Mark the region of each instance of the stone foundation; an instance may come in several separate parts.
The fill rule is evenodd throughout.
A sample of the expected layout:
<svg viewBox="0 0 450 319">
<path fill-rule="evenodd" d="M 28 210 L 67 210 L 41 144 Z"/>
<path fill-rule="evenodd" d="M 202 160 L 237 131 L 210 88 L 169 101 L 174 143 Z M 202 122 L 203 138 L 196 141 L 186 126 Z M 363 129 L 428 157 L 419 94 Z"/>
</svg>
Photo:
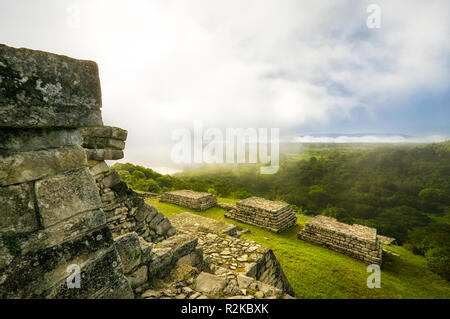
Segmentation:
<svg viewBox="0 0 450 319">
<path fill-rule="evenodd" d="M 298 233 L 298 238 L 304 240 L 322 245 L 333 250 L 337 251 L 364 262 L 368 264 L 376 264 L 381 265 L 382 259 L 382 241 L 377 237 L 377 233 L 376 229 L 356 224 L 350 225 L 339 222 L 332 218 L 324 216 L 316 216 L 307 222 L 304 229 Z"/>
<path fill-rule="evenodd" d="M 236 226 L 193 214 L 189 213 L 181 213 L 170 218 L 171 222 L 176 226 L 179 233 L 183 233 L 190 234 L 198 238 L 199 245 L 203 250 L 204 257 L 211 265 L 211 270 L 215 275 L 230 279 L 235 279 L 240 275 L 244 275 L 253 279 L 280 289 L 282 292 L 293 295 L 293 290 L 284 274 L 280 264 L 271 250 L 265 247 L 262 247 L 254 242 L 230 236 L 229 234 L 235 234 Z"/>
<path fill-rule="evenodd" d="M 297 224 L 297 220 L 296 215 L 292 211 L 289 204 L 267 200 L 263 198 L 251 197 L 240 201 L 238 201 L 234 209 L 226 204 L 226 208 L 228 212 L 225 216 L 232 219 L 242 222 L 261 227 L 277 233 L 285 230 Z"/>
<path fill-rule="evenodd" d="M 190 190 L 178 190 L 176 191 L 168 192 L 161 195 L 160 201 L 164 202 L 168 202 L 174 204 L 192 209 L 198 211 L 202 211 L 212 207 L 217 204 L 217 200 L 216 196 L 208 193 L 202 192 L 197 192 Z"/>
</svg>

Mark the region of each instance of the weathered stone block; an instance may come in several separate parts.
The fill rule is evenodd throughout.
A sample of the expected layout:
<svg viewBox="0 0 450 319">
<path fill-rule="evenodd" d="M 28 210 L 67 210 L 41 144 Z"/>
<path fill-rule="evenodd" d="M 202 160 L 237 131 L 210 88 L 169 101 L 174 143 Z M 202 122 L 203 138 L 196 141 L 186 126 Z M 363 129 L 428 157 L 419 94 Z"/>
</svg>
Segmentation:
<svg viewBox="0 0 450 319">
<path fill-rule="evenodd" d="M 306 223 L 305 228 L 298 233 L 298 238 L 322 245 L 330 249 L 335 250 L 348 255 L 353 258 L 360 260 L 366 263 L 372 264 L 372 263 L 381 265 L 382 257 L 382 244 L 380 239 L 378 238 L 376 229 L 356 224 L 350 225 L 336 221 L 336 219 L 320 215 L 313 218 Z"/>
<path fill-rule="evenodd" d="M 155 228 L 157 234 L 162 235 L 166 234 L 169 229 L 171 226 L 170 221 L 166 218 L 165 218 L 156 226 L 156 230 Z"/>
<path fill-rule="evenodd" d="M 38 229 L 38 221 L 35 210 L 35 207 L 32 195 L 32 187 L 28 184 L 19 184 L 21 185 L 16 185 L 4 187 L 0 187 L 0 205 L 1 209 L 0 218 L 0 234 L 14 233 L 19 232 L 29 232 Z"/>
<path fill-rule="evenodd" d="M 102 125 L 101 111 L 95 107 L 79 106 L 80 105 L 68 106 L 50 105 L 45 107 L 39 106 L 7 105 L 0 107 L 0 127 L 18 128 L 57 127 L 75 128 L 81 126 L 98 125 Z"/>
<path fill-rule="evenodd" d="M 113 192 L 112 191 L 108 191 L 101 195 L 101 198 L 102 202 L 109 202 L 115 199 L 115 196 Z"/>
<path fill-rule="evenodd" d="M 128 132 L 125 130 L 117 127 L 107 126 L 99 126 L 97 127 L 86 127 L 81 129 L 82 131 L 83 137 L 95 137 L 110 138 L 117 139 L 123 141 L 125 141 L 127 137 Z"/>
<path fill-rule="evenodd" d="M 102 183 L 105 188 L 110 188 L 116 185 L 121 182 L 119 174 L 114 170 L 112 170 L 110 174 L 106 176 L 105 177 L 102 181 Z"/>
<path fill-rule="evenodd" d="M 118 253 L 122 262 L 123 266 L 124 273 L 128 273 L 135 267 L 141 263 L 141 259 L 142 255 L 141 250 L 139 236 L 134 232 L 126 234 L 115 239 L 115 246 Z"/>
<path fill-rule="evenodd" d="M 214 195 L 204 192 L 197 192 L 190 190 L 177 190 L 162 194 L 160 201 L 172 203 L 181 206 L 187 207 L 198 211 L 202 211 L 212 207 L 216 205 L 218 199 Z"/>
<path fill-rule="evenodd" d="M 66 279 L 61 280 L 56 286 L 45 292 L 46 298 L 65 299 L 89 299 L 108 298 L 113 296 L 117 296 L 121 298 L 134 298 L 129 284 L 122 272 L 122 268 L 120 260 L 117 253 L 114 249 L 108 249 L 94 258 L 87 260 L 87 262 L 81 265 L 81 284 L 79 289 L 71 289 L 67 287 Z"/>
<path fill-rule="evenodd" d="M 87 158 L 90 160 L 99 160 L 97 161 L 106 160 L 116 160 L 120 159 L 124 157 L 124 154 L 122 150 L 104 149 L 86 149 Z"/>
<path fill-rule="evenodd" d="M 257 197 L 252 197 L 238 201 L 236 207 L 230 208 L 225 216 L 239 221 L 264 228 L 274 232 L 281 232 L 297 224 L 297 217 L 292 211 L 289 204 L 276 201 L 272 201 Z"/>
<path fill-rule="evenodd" d="M 6 155 L 0 155 L 0 186 L 22 183 L 54 175 L 78 168 L 86 165 L 86 155 L 82 146 L 70 146 L 54 149 L 24 152 Z"/>
<path fill-rule="evenodd" d="M 165 248 L 154 248 L 151 253 L 151 262 L 149 265 L 148 272 L 150 276 L 157 275 L 158 275 L 166 271 L 167 271 L 167 267 L 172 263 L 173 255 L 173 253 L 172 248 L 167 247 Z"/>
<path fill-rule="evenodd" d="M 196 247 L 198 242 L 198 238 L 184 234 L 180 234 L 175 236 L 174 236 L 167 239 L 158 244 L 160 248 L 165 248 L 169 247 L 172 248 L 173 255 L 176 260 L 191 253 Z"/>
<path fill-rule="evenodd" d="M 237 280 L 238 285 L 240 288 L 247 289 L 255 280 L 254 278 L 246 276 L 242 274 L 238 274 L 236 278 Z"/>
<path fill-rule="evenodd" d="M 142 263 L 146 263 L 150 262 L 151 258 L 151 254 L 153 247 L 154 249 L 154 244 L 148 242 L 141 237 L 139 237 L 140 244 L 142 255 Z"/>
<path fill-rule="evenodd" d="M 194 286 L 196 291 L 206 294 L 209 297 L 215 298 L 219 297 L 220 292 L 226 287 L 226 280 L 215 275 L 210 274 L 203 271 L 194 281 Z"/>
<path fill-rule="evenodd" d="M 159 212 L 158 212 L 151 221 L 148 225 L 151 229 L 156 229 L 156 226 L 165 218 L 163 214 Z"/>
<path fill-rule="evenodd" d="M 102 125 L 100 109 L 101 105 L 101 92 L 97 64 L 92 61 L 78 60 L 64 56 L 35 50 L 13 48 L 0 44 L 0 127 L 72 127 Z"/>
<path fill-rule="evenodd" d="M 40 249 L 36 252 L 29 252 L 16 256 L 6 269 L 0 271 L 4 276 L 0 284 L 0 298 L 37 298 L 54 297 L 59 294 L 53 290 L 65 289 L 68 293 L 76 294 L 72 298 L 76 295 L 82 292 L 92 284 L 96 283 L 100 288 L 105 286 L 106 281 L 103 281 L 102 285 L 98 282 L 105 278 L 100 276 L 97 281 L 93 275 L 92 279 L 96 281 L 82 280 L 82 289 L 70 289 L 67 291 L 66 279 L 69 274 L 67 271 L 67 267 L 72 264 L 77 264 L 83 269 L 84 265 L 90 261 L 94 255 L 113 244 L 111 233 L 107 227 L 102 228 L 91 232 L 81 237 L 57 246 Z M 104 273 L 108 274 L 113 261 L 103 264 Z M 122 266 L 119 259 L 115 266 L 120 268 L 121 272 Z M 113 249 L 114 254 L 117 256 L 117 252 Z M 80 296 L 86 298 L 87 296 L 83 294 Z M 61 284 L 55 286 L 59 281 Z"/>
<path fill-rule="evenodd" d="M 86 136 L 83 141 L 82 146 L 89 149 L 112 149 L 123 150 L 125 147 L 125 142 L 121 140 L 111 138 L 97 137 Z"/>
<path fill-rule="evenodd" d="M 108 172 L 109 170 L 109 168 L 107 164 L 103 161 L 101 161 L 101 162 L 91 167 L 90 166 L 90 171 L 93 176 L 95 176 L 99 174 Z"/>
<path fill-rule="evenodd" d="M 66 146 L 81 145 L 82 141 L 81 133 L 75 129 L 0 129 L 0 151 L 19 151 L 21 152 L 61 147 Z"/>
<path fill-rule="evenodd" d="M 127 277 L 129 281 L 132 288 L 135 288 L 140 286 L 144 284 L 147 280 L 148 267 L 144 265 L 137 269 L 136 271 L 129 275 Z"/>
<path fill-rule="evenodd" d="M 30 238 L 30 243 L 21 249 L 24 251 L 30 251 L 42 248 L 51 247 L 83 235 L 97 229 L 103 227 L 106 223 L 105 213 L 99 209 L 96 210 L 90 211 L 74 216 L 48 228 L 40 230 Z"/>
<path fill-rule="evenodd" d="M 35 185 L 35 192 L 40 213 L 43 220 L 43 225 L 47 227 L 76 214 L 85 211 L 92 210 L 98 208 L 102 205 L 97 187 L 93 178 L 86 167 L 67 174 L 57 176 L 42 180 L 37 181 Z"/>
</svg>

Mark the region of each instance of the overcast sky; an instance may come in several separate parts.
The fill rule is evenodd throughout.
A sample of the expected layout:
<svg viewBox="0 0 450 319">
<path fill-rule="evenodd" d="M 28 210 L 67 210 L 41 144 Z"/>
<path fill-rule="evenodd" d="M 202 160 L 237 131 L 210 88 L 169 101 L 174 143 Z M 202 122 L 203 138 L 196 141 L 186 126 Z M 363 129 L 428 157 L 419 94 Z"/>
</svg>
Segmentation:
<svg viewBox="0 0 450 319">
<path fill-rule="evenodd" d="M 411 135 L 416 139 L 437 140 L 450 137 L 449 70 L 450 33 L 449 28 L 450 0 L 382 1 L 287 1 L 210 0 L 106 1 L 10 1 L 0 0 L 0 42 L 12 46 L 43 50 L 96 61 L 99 65 L 103 97 L 103 123 L 126 128 L 129 132 L 124 160 L 157 168 L 166 166 L 170 151 L 172 129 L 182 127 L 192 129 L 194 120 L 202 120 L 204 127 L 279 127 L 281 137 L 290 138 L 321 133 Z M 367 8 L 373 2 L 381 8 L 381 28 L 367 28 L 366 21 L 369 15 Z"/>
</svg>

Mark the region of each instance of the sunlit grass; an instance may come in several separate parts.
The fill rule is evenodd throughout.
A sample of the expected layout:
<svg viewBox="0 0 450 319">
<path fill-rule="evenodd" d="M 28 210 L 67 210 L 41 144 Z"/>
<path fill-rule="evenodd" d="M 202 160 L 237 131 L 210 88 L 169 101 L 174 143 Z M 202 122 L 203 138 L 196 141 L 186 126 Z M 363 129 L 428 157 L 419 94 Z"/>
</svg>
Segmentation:
<svg viewBox="0 0 450 319">
<path fill-rule="evenodd" d="M 149 204 L 153 205 L 169 217 L 186 211 L 203 216 L 230 223 L 251 231 L 242 235 L 242 237 L 256 242 L 273 250 L 295 292 L 299 298 L 445 298 L 450 299 L 450 284 L 428 269 L 424 258 L 413 254 L 404 248 L 396 246 L 390 246 L 386 248 L 400 256 L 384 254 L 381 278 L 381 288 L 367 289 L 366 281 L 370 273 L 365 272 L 367 265 L 342 254 L 327 249 L 298 239 L 297 234 L 300 228 L 303 227 L 309 217 L 303 216 L 298 216 L 298 225 L 280 234 L 276 234 L 258 227 L 231 220 L 224 217 L 225 211 L 217 207 L 212 208 L 202 212 L 196 212 L 190 209 L 167 203 L 160 203 L 158 198 L 146 199 Z M 237 200 L 220 198 L 220 201 L 233 203 Z"/>
</svg>

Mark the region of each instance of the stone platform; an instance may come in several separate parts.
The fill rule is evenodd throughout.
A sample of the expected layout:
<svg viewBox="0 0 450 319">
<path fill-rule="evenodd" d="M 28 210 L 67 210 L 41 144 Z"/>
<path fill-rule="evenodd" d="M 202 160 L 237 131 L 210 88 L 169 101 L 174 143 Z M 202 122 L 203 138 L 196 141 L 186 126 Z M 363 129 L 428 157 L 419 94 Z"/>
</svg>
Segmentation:
<svg viewBox="0 0 450 319">
<path fill-rule="evenodd" d="M 280 202 L 267 200 L 263 198 L 255 197 L 251 197 L 237 202 L 235 209 L 227 207 L 228 213 L 224 216 L 242 222 L 261 227 L 277 233 L 285 230 L 297 224 L 297 219 L 295 214 L 291 209 L 289 204 Z"/>
<path fill-rule="evenodd" d="M 376 264 L 381 265 L 382 259 L 382 241 L 377 236 L 377 229 L 355 224 L 351 225 L 339 222 L 336 219 L 320 215 L 313 218 L 306 223 L 305 228 L 298 233 L 298 238 L 304 240 L 311 242 L 316 243 L 354 258 L 369 264 Z"/>
<path fill-rule="evenodd" d="M 254 242 L 227 235 L 232 226 L 236 226 L 193 214 L 189 213 L 183 213 L 169 218 L 171 222 L 177 229 L 179 233 L 186 233 L 198 238 L 198 245 L 203 248 L 204 258 L 211 263 L 211 271 L 218 276 L 227 279 L 235 279 L 240 275 L 244 275 L 280 289 L 285 293 L 293 295 L 293 290 L 284 274 L 282 268 L 271 249 L 261 246 Z"/>
<path fill-rule="evenodd" d="M 200 216 L 186 212 L 170 217 L 171 224 L 178 229 L 186 231 L 194 232 L 198 233 L 200 231 L 219 235 L 224 234 L 232 236 L 236 236 L 237 234 L 238 227 L 232 224 L 225 223 L 201 216 Z"/>
<path fill-rule="evenodd" d="M 217 199 L 214 195 L 204 192 L 197 192 L 190 190 L 177 190 L 175 191 L 167 192 L 161 195 L 160 200 L 162 202 L 166 202 L 189 208 L 198 211 L 202 211 L 212 207 L 217 204 Z"/>
</svg>

